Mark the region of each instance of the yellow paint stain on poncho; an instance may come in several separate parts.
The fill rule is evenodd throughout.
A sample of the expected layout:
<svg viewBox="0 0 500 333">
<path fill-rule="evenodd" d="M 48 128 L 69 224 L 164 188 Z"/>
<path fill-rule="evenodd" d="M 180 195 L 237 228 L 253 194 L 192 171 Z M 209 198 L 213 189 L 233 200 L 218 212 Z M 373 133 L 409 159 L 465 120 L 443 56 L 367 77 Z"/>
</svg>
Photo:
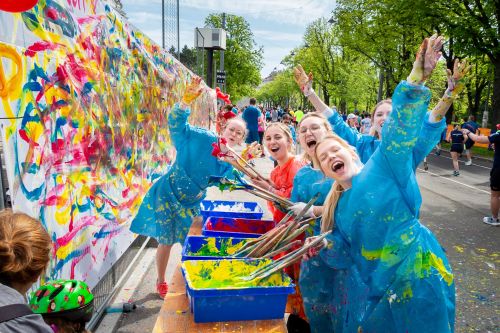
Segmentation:
<svg viewBox="0 0 500 333">
<path fill-rule="evenodd" d="M 267 259 L 253 262 L 249 262 L 242 260 L 195 260 L 183 262 L 182 266 L 186 274 L 186 279 L 191 288 L 196 289 L 236 289 L 254 287 L 290 286 L 291 282 L 289 277 L 280 272 L 276 272 L 267 278 L 260 280 L 245 281 L 243 279 L 259 268 L 272 262 Z"/>
</svg>

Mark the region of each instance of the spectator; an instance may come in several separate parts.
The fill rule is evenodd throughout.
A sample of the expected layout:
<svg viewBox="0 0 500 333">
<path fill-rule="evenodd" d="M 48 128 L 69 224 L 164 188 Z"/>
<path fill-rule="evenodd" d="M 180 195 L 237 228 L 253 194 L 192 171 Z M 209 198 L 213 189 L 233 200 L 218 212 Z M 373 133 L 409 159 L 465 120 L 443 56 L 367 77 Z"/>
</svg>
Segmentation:
<svg viewBox="0 0 500 333">
<path fill-rule="evenodd" d="M 271 122 L 277 122 L 278 120 L 278 113 L 277 109 L 273 107 L 271 111 Z"/>
<path fill-rule="evenodd" d="M 466 129 L 476 135 L 479 135 L 479 127 L 480 127 L 475 121 L 475 117 L 474 115 L 470 115 L 467 122 L 466 122 L 462 125 L 462 129 Z M 474 145 L 474 141 L 469 138 L 468 138 L 465 143 L 465 150 L 467 158 L 465 165 L 470 166 L 472 163 L 472 156 L 471 149 Z"/>
<path fill-rule="evenodd" d="M 40 222 L 23 213 L 14 213 L 9 210 L 5 210 L 0 213 L 0 307 L 10 306 L 0 312 L 0 332 L 39 333 L 53 333 L 52 328 L 45 323 L 40 315 L 33 313 L 26 303 L 25 294 L 45 271 L 49 262 L 51 247 L 51 238 Z"/>
<path fill-rule="evenodd" d="M 248 144 L 259 141 L 259 136 L 258 125 L 261 114 L 260 110 L 256 106 L 256 99 L 252 97 L 250 100 L 250 104 L 243 112 L 242 117 L 245 121 L 247 125 L 248 134 L 245 141 Z"/>
<path fill-rule="evenodd" d="M 489 143 L 493 144 L 494 150 L 494 157 L 492 169 L 490 173 L 490 202 L 491 216 L 487 216 L 482 219 L 484 223 L 495 226 L 500 226 L 500 221 L 498 217 L 500 206 L 500 132 L 497 132 L 488 136 L 481 136 L 463 127 L 462 130 L 464 135 L 473 142 L 484 143 Z"/>
<path fill-rule="evenodd" d="M 370 114 L 366 113 L 363 115 L 363 119 L 361 121 L 361 133 L 364 134 L 368 134 L 370 133 L 371 123 L 371 118 Z"/>
<path fill-rule="evenodd" d="M 283 119 L 283 123 L 289 127 L 292 136 L 293 142 L 293 144 L 296 145 L 296 133 L 295 128 L 292 123 L 292 117 L 288 114 L 284 114 Z"/>
<path fill-rule="evenodd" d="M 351 113 L 347 116 L 347 123 L 349 126 L 350 127 L 357 132 L 358 132 L 357 119 L 358 118 L 355 114 Z"/>
</svg>

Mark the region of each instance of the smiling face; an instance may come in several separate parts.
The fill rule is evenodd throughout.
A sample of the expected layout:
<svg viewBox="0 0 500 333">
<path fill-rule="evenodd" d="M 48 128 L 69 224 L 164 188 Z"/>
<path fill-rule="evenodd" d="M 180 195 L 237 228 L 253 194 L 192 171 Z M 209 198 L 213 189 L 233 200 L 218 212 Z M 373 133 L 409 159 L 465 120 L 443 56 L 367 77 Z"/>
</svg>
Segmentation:
<svg viewBox="0 0 500 333">
<path fill-rule="evenodd" d="M 299 142 L 301 146 L 309 156 L 313 156 L 315 150 L 316 144 L 323 140 L 323 139 L 329 132 L 326 123 L 326 119 L 318 117 L 309 117 L 302 120 L 299 126 Z"/>
<path fill-rule="evenodd" d="M 264 137 L 264 144 L 270 153 L 273 159 L 275 159 L 279 165 L 287 161 L 289 157 L 292 144 L 292 140 L 291 135 L 288 135 L 283 127 L 278 125 L 279 123 L 276 123 L 277 125 L 271 125 L 266 129 Z"/>
<path fill-rule="evenodd" d="M 373 125 L 378 133 L 381 133 L 382 126 L 392 110 L 392 102 L 388 101 L 382 101 L 376 108 L 373 114 Z"/>
<path fill-rule="evenodd" d="M 226 139 L 230 147 L 236 146 L 241 144 L 246 132 L 246 128 L 245 124 L 242 120 L 233 118 L 228 121 L 224 130 L 221 136 Z"/>
<path fill-rule="evenodd" d="M 328 177 L 333 179 L 341 184 L 344 189 L 350 188 L 352 179 L 360 170 L 358 163 L 358 159 L 353 149 L 349 147 L 346 143 L 335 137 L 330 136 L 316 146 L 316 157 L 323 173 Z"/>
</svg>

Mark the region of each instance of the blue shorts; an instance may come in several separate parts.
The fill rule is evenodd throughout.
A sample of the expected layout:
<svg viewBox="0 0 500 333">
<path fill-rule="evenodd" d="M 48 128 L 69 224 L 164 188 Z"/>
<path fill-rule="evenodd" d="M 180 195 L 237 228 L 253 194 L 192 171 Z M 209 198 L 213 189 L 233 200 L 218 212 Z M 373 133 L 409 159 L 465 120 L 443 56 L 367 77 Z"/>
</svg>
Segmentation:
<svg viewBox="0 0 500 333">
<path fill-rule="evenodd" d="M 249 131 L 246 138 L 245 142 L 248 144 L 252 143 L 253 142 L 259 142 L 259 132 L 257 131 Z"/>
</svg>

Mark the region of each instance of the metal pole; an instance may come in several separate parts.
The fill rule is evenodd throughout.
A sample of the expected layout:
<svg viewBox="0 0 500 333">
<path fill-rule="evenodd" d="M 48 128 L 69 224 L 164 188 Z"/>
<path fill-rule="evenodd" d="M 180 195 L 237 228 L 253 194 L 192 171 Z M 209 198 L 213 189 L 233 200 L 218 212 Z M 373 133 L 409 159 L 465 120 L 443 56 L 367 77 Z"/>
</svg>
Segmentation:
<svg viewBox="0 0 500 333">
<path fill-rule="evenodd" d="M 221 50 L 220 53 L 220 71 L 224 72 L 224 50 Z M 222 28 L 225 29 L 226 19 L 226 14 L 224 13 L 222 13 Z M 223 83 L 221 83 L 220 86 L 221 91 L 225 92 L 225 82 Z"/>
<path fill-rule="evenodd" d="M 177 58 L 180 62 L 180 39 L 179 22 L 179 11 L 180 13 L 179 4 L 179 0 L 177 0 Z"/>
<path fill-rule="evenodd" d="M 165 4 L 165 0 L 162 0 L 162 48 L 165 49 L 165 14 L 164 10 Z"/>
<path fill-rule="evenodd" d="M 213 65 L 214 67 L 213 60 L 213 49 L 208 49 L 207 56 L 207 60 L 208 64 L 207 67 L 207 82 L 208 86 L 212 88 L 214 87 L 213 82 Z"/>
</svg>

